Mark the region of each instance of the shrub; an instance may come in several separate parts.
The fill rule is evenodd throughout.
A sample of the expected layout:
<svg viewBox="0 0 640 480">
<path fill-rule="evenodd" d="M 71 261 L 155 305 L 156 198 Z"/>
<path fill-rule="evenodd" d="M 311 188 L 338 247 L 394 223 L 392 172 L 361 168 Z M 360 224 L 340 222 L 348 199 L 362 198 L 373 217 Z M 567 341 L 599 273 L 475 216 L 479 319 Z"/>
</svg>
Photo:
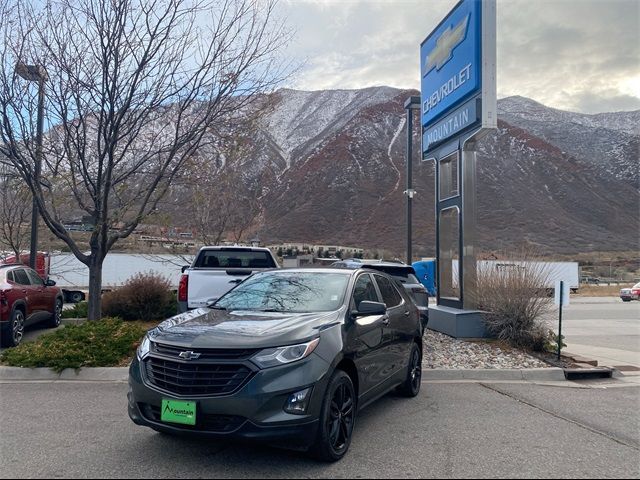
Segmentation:
<svg viewBox="0 0 640 480">
<path fill-rule="evenodd" d="M 141 326 L 135 323 L 124 323 L 121 319 L 106 318 L 99 321 L 86 322 L 80 325 L 70 325 L 54 332 L 42 336 L 34 342 L 24 343 L 15 348 L 7 349 L 1 356 L 2 361 L 12 366 L 35 368 L 36 367 L 48 367 L 58 372 L 68 368 L 119 366 L 125 359 L 133 356 L 146 330 Z"/>
<path fill-rule="evenodd" d="M 175 314 L 176 308 L 175 296 L 172 292 L 170 282 L 165 278 L 154 273 L 136 274 L 128 280 L 123 287 L 105 294 L 102 299 L 102 310 L 104 315 L 121 318 L 125 320 L 162 320 Z"/>
<path fill-rule="evenodd" d="M 516 347 L 532 349 L 538 351 L 544 350 L 549 340 L 549 329 L 547 325 L 547 316 L 551 310 L 552 300 L 548 295 L 546 286 L 550 275 L 548 269 L 531 259 L 531 255 L 524 253 L 519 256 L 522 260 L 501 264 L 497 262 L 489 264 L 486 268 L 478 268 L 476 302 L 478 308 L 486 312 L 484 316 L 485 326 L 491 335 L 507 342 Z"/>
<path fill-rule="evenodd" d="M 63 310 L 62 314 L 62 318 L 88 318 L 88 302 L 84 301 L 78 303 L 74 305 L 71 309 Z"/>
</svg>

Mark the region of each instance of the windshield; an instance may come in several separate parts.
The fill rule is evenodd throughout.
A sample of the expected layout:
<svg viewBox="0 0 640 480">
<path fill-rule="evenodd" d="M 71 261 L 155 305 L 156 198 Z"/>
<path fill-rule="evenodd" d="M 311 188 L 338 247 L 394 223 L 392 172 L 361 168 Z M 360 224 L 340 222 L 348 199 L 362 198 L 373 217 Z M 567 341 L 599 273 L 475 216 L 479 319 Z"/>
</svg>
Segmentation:
<svg viewBox="0 0 640 480">
<path fill-rule="evenodd" d="M 342 304 L 350 276 L 336 273 L 264 272 L 253 276 L 215 302 L 211 307 L 229 310 L 249 310 L 306 313 L 337 310 Z"/>
</svg>

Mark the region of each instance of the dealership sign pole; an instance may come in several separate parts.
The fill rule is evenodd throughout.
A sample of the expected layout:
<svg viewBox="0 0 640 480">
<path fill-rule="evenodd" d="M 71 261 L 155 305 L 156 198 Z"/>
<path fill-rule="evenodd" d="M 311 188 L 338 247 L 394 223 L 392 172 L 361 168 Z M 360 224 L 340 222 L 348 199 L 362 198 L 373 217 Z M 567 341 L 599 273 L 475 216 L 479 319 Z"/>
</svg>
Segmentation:
<svg viewBox="0 0 640 480">
<path fill-rule="evenodd" d="M 496 0 L 461 0 L 428 36 L 421 45 L 421 98 L 422 160 L 434 160 L 436 167 L 436 218 L 437 306 L 430 310 L 429 327 L 457 337 L 485 337 L 481 313 L 475 310 L 476 276 L 475 238 L 476 222 L 476 141 L 497 128 L 496 71 Z"/>
</svg>

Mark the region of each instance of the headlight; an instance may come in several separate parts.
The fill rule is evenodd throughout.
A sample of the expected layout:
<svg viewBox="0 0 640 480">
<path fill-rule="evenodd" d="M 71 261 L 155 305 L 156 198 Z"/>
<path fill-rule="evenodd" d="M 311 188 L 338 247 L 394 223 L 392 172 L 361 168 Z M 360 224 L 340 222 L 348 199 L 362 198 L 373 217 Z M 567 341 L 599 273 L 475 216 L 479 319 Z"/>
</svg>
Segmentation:
<svg viewBox="0 0 640 480">
<path fill-rule="evenodd" d="M 142 341 L 142 342 L 138 348 L 137 353 L 139 359 L 142 360 L 146 357 L 150 350 L 151 342 L 148 336 L 146 334 L 145 336 Z"/>
<path fill-rule="evenodd" d="M 267 349 L 260 352 L 253 357 L 252 361 L 261 368 L 267 368 L 286 364 L 301 360 L 309 356 L 316 348 L 320 340 L 319 338 L 318 338 L 306 343 L 290 346 Z"/>
</svg>

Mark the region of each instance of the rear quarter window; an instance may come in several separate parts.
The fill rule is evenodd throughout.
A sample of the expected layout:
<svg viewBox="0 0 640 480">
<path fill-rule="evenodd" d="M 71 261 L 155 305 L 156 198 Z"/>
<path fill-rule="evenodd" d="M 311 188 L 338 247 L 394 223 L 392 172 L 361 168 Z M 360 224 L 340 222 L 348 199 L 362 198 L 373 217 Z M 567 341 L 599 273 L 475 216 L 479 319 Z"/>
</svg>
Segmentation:
<svg viewBox="0 0 640 480">
<path fill-rule="evenodd" d="M 387 308 L 392 308 L 397 306 L 402 303 L 402 298 L 400 294 L 390 280 L 385 277 L 379 275 L 375 275 L 376 281 L 382 295 L 384 303 L 386 304 Z"/>
</svg>

